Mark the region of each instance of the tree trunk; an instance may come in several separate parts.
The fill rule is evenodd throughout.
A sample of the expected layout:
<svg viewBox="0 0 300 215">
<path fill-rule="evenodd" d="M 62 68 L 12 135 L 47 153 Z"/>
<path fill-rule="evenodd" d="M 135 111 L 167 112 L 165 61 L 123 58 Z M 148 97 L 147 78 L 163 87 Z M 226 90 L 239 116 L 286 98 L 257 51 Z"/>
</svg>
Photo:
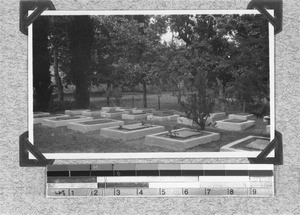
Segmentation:
<svg viewBox="0 0 300 215">
<path fill-rule="evenodd" d="M 57 86 L 58 92 L 58 109 L 60 110 L 64 108 L 64 97 L 63 86 L 61 80 L 61 78 L 59 74 L 58 65 L 58 55 L 56 47 L 54 47 L 53 50 L 54 66 L 54 73 L 55 81 Z"/>
<path fill-rule="evenodd" d="M 88 108 L 90 103 L 89 88 L 90 83 L 89 78 L 91 74 L 90 64 L 91 60 L 91 52 L 93 43 L 94 35 L 93 23 L 92 19 L 88 16 L 74 16 L 69 26 L 70 44 L 69 50 L 70 52 L 70 73 L 72 81 L 76 88 L 75 93 L 75 98 L 76 108 Z"/>
<path fill-rule="evenodd" d="M 49 19 L 46 17 L 41 17 L 35 21 L 33 25 L 33 38 L 35 42 L 33 44 L 33 60 L 32 64 L 33 68 L 33 86 L 34 92 L 33 96 L 34 102 L 34 108 L 33 106 L 34 111 L 49 111 L 49 107 L 51 100 L 52 93 L 53 89 L 51 81 L 51 75 L 49 70 L 50 66 L 50 59 L 48 47 L 49 39 L 48 40 L 49 26 Z"/>
<path fill-rule="evenodd" d="M 108 108 L 110 105 L 110 96 L 112 96 L 108 94 L 109 89 L 110 91 L 111 84 L 109 83 L 107 83 L 106 94 L 106 99 Z"/>
<path fill-rule="evenodd" d="M 218 86 L 219 90 L 218 88 L 220 101 L 221 111 L 224 112 L 225 110 L 225 100 L 224 87 L 222 82 L 217 76 L 216 79 Z"/>
<path fill-rule="evenodd" d="M 143 79 L 142 83 L 143 87 L 143 107 L 146 108 L 147 108 L 147 86 L 145 81 Z"/>
<path fill-rule="evenodd" d="M 180 110 L 182 110 L 182 104 L 181 97 L 182 99 L 182 94 L 180 86 L 180 84 L 178 84 L 178 88 L 177 101 L 178 105 L 179 103 Z"/>
<path fill-rule="evenodd" d="M 160 95 L 158 93 L 157 97 L 158 95 L 158 110 L 162 109 L 161 108 Z"/>
</svg>

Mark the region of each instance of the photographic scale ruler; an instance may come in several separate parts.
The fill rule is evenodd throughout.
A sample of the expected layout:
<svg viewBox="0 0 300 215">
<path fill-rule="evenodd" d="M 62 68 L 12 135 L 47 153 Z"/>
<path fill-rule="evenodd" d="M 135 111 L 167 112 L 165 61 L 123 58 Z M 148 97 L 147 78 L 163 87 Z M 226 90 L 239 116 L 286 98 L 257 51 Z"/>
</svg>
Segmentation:
<svg viewBox="0 0 300 215">
<path fill-rule="evenodd" d="M 132 197 L 185 196 L 240 196 L 263 197 L 270 197 L 274 196 L 274 164 L 97 164 L 87 165 L 83 165 L 51 165 L 47 166 L 46 193 L 47 197 L 61 198 L 68 197 L 116 197 L 125 196 Z"/>
</svg>

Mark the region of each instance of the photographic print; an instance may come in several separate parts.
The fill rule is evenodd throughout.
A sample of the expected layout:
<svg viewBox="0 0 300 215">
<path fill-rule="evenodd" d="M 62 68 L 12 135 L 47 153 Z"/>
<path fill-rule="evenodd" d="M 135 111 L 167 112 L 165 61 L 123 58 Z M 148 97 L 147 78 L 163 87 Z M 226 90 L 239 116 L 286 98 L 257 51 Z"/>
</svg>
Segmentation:
<svg viewBox="0 0 300 215">
<path fill-rule="evenodd" d="M 267 146 L 274 137 L 274 28 L 257 10 L 215 11 L 172 11 L 46 11 L 29 26 L 28 48 L 29 62 L 29 140 L 48 158 L 60 159 L 143 158 L 208 157 L 255 157 Z"/>
</svg>

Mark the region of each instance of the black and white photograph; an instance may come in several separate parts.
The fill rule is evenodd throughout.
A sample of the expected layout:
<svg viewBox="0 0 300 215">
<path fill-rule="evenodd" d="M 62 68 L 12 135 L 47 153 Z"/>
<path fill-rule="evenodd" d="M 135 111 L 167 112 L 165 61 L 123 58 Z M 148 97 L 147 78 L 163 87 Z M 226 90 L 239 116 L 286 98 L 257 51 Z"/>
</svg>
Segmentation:
<svg viewBox="0 0 300 215">
<path fill-rule="evenodd" d="M 122 158 L 217 157 L 255 157 L 267 146 L 274 137 L 274 28 L 262 14 L 255 10 L 215 11 L 166 11 L 47 11 L 37 18 L 29 28 L 28 36 L 29 48 L 28 58 L 29 78 L 29 140 L 48 158 L 70 159 L 77 158 Z"/>
</svg>

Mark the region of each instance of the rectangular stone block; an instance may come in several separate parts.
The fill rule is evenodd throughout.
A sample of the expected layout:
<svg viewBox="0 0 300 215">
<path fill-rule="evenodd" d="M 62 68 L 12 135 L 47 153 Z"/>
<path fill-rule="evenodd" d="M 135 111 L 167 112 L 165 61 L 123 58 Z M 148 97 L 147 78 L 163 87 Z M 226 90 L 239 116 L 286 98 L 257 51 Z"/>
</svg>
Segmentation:
<svg viewBox="0 0 300 215">
<path fill-rule="evenodd" d="M 117 111 L 115 110 L 119 107 L 102 107 L 101 110 L 106 112 L 109 111 Z"/>
<path fill-rule="evenodd" d="M 218 128 L 226 130 L 241 131 L 251 127 L 254 126 L 255 122 L 254 120 L 250 120 L 244 121 L 241 119 L 225 119 L 227 120 L 216 121 L 217 124 L 216 125 Z M 239 121 L 240 120 L 242 121 Z"/>
<path fill-rule="evenodd" d="M 82 115 L 84 116 L 93 117 L 100 117 L 102 112 L 104 111 L 100 110 L 95 110 L 93 111 L 89 110 L 85 110 L 87 111 L 82 111 Z"/>
<path fill-rule="evenodd" d="M 110 112 L 103 112 L 101 113 L 101 117 L 110 118 L 115 118 L 122 117 L 122 113 L 123 114 L 129 113 L 126 111 L 112 111 Z"/>
<path fill-rule="evenodd" d="M 119 129 L 118 127 L 104 128 L 100 129 L 100 135 L 104 136 L 105 137 L 109 137 L 115 139 L 119 139 L 128 140 L 144 138 L 146 135 L 151 134 L 158 133 L 164 131 L 164 127 L 162 126 L 152 125 L 148 127 L 149 126 L 143 126 L 140 124 L 132 124 L 134 125 L 130 125 L 131 127 L 128 126 L 122 126 L 125 128 Z M 136 129 L 132 128 L 131 128 L 133 126 L 139 126 L 139 128 L 137 127 Z"/>
<path fill-rule="evenodd" d="M 115 126 L 124 125 L 124 121 L 121 121 L 109 119 L 95 119 L 97 120 L 93 120 L 84 122 L 72 122 L 68 123 L 67 128 L 85 133 L 86 132 L 92 131 L 99 130 L 102 128 L 112 127 Z"/>
<path fill-rule="evenodd" d="M 148 108 L 146 109 L 136 109 L 132 110 L 132 113 L 151 113 L 156 110 L 153 108 Z"/>
<path fill-rule="evenodd" d="M 178 115 L 167 115 L 159 116 L 151 114 L 152 115 L 148 115 L 147 118 L 147 120 L 152 121 L 162 121 L 160 122 L 164 121 L 177 120 L 177 118 L 180 116 Z"/>
<path fill-rule="evenodd" d="M 151 146 L 157 146 L 175 150 L 183 150 L 200 145 L 214 141 L 219 140 L 220 138 L 220 134 L 218 133 L 211 132 L 205 131 L 201 131 L 205 133 L 204 135 L 200 136 L 193 135 L 189 138 L 172 138 L 168 136 L 168 132 L 164 132 L 156 134 L 148 135 L 145 138 L 145 144 Z M 179 129 L 172 131 L 175 133 L 179 133 L 187 131 L 193 131 L 193 130 L 186 128 L 181 128 L 183 129 Z"/>
<path fill-rule="evenodd" d="M 71 110 L 65 110 L 65 114 L 68 115 L 74 116 L 75 115 L 81 115 L 83 111 L 87 111 L 87 109 L 75 109 Z"/>
<path fill-rule="evenodd" d="M 253 136 L 251 135 L 246 137 L 235 141 L 225 145 L 220 148 L 220 151 L 223 152 L 238 152 L 245 151 L 245 150 L 241 148 L 237 148 L 236 146 L 246 141 L 248 141 L 253 138 L 257 138 L 263 140 L 268 140 L 269 142 L 269 138 L 258 136 Z M 257 151 L 261 151 L 262 149 L 263 148 L 258 147 L 261 148 L 257 150 Z"/>
<path fill-rule="evenodd" d="M 174 110 L 159 110 L 151 112 L 154 114 L 152 115 L 159 115 L 157 116 L 166 115 L 173 115 L 174 114 Z"/>
<path fill-rule="evenodd" d="M 50 113 L 46 112 L 34 112 L 33 116 L 35 117 L 33 118 L 39 117 L 50 116 Z"/>
<path fill-rule="evenodd" d="M 242 113 L 238 113 L 236 114 L 229 114 L 228 117 L 230 119 L 236 119 L 247 120 L 255 118 L 253 114 Z"/>
<path fill-rule="evenodd" d="M 78 116 L 65 116 L 61 117 L 57 117 L 49 119 L 45 119 L 42 121 L 42 125 L 54 128 L 57 127 L 63 126 L 67 126 L 69 122 L 81 122 L 93 120 L 93 118 L 92 117 Z"/>
<path fill-rule="evenodd" d="M 57 114 L 53 115 L 46 115 L 42 116 L 34 117 L 34 124 L 43 123 L 41 122 L 45 119 L 49 119 L 54 118 L 60 116 L 69 116 L 67 115 L 60 114 Z"/>
<path fill-rule="evenodd" d="M 147 114 L 145 113 L 144 115 L 143 113 L 139 114 L 133 114 L 130 113 L 126 114 L 122 114 L 122 119 L 137 120 L 143 120 L 147 119 Z"/>
<path fill-rule="evenodd" d="M 117 106 L 116 111 L 125 111 L 129 113 L 132 113 L 134 109 L 135 111 L 136 108 L 122 107 L 118 107 Z"/>
</svg>

